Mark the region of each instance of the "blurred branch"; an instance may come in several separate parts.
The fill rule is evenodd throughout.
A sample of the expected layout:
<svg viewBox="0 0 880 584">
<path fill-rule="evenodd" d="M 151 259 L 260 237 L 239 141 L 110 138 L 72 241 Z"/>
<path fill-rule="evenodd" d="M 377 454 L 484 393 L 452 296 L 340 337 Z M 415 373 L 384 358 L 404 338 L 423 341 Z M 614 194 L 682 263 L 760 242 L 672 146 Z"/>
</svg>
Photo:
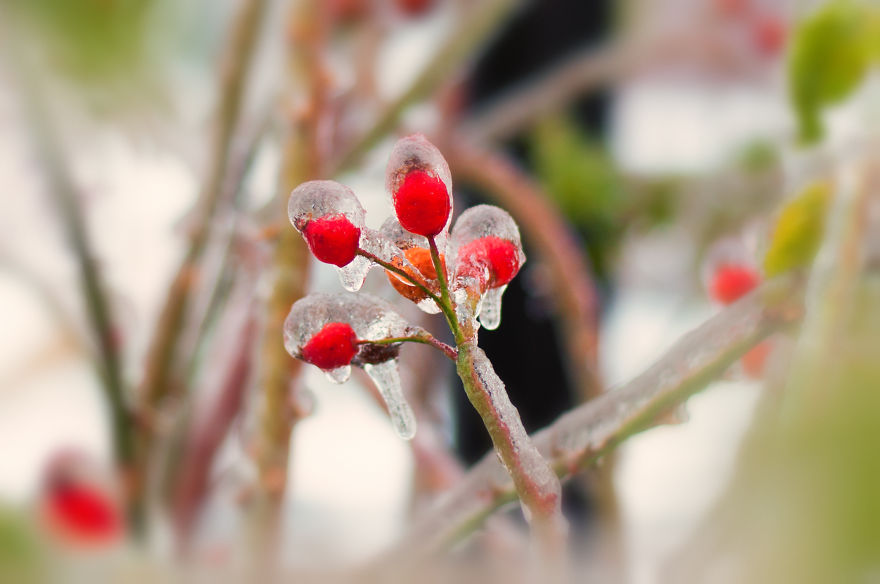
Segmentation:
<svg viewBox="0 0 880 584">
<path fill-rule="evenodd" d="M 334 165 L 332 175 L 343 172 L 352 166 L 381 139 L 394 129 L 400 117 L 409 106 L 428 95 L 453 74 L 463 64 L 519 3 L 517 0 L 487 0 L 482 2 L 471 3 L 459 16 L 458 26 L 451 28 L 448 37 L 425 67 L 416 77 L 405 91 L 385 107 L 373 124 L 362 134 L 339 156 Z"/>
<path fill-rule="evenodd" d="M 174 504 L 174 519 L 178 537 L 186 545 L 207 493 L 210 473 L 215 455 L 235 418 L 239 414 L 253 365 L 254 345 L 257 329 L 253 306 L 249 307 L 247 316 L 237 335 L 232 361 L 228 364 L 225 378 L 208 413 L 196 420 L 187 443 L 187 447 L 180 465 L 181 473 L 176 489 Z"/>
<path fill-rule="evenodd" d="M 597 375 L 597 329 L 598 325 L 596 292 L 581 249 L 569 234 L 568 226 L 533 179 L 506 158 L 453 137 L 444 148 L 454 175 L 462 181 L 473 183 L 509 211 L 523 230 L 526 239 L 537 248 L 553 279 L 554 298 L 559 299 L 558 309 L 567 339 L 565 345 L 568 351 L 567 361 L 570 373 L 584 401 L 601 393 L 602 387 Z"/>
<path fill-rule="evenodd" d="M 142 415 L 148 422 L 162 399 L 177 389 L 180 380 L 174 379 L 178 356 L 178 342 L 185 327 L 190 297 L 198 281 L 199 264 L 210 237 L 216 213 L 224 198 L 232 140 L 239 121 L 248 72 L 267 0 L 246 0 L 234 20 L 223 58 L 216 118 L 216 126 L 206 179 L 200 198 L 196 224 L 191 233 L 188 251 L 171 285 L 150 347 L 141 389 Z"/>
<path fill-rule="evenodd" d="M 659 361 L 633 380 L 571 411 L 534 436 L 534 442 L 543 456 L 549 459 L 559 477 L 567 478 L 592 464 L 630 436 L 660 424 L 663 414 L 673 409 L 704 388 L 750 348 L 771 334 L 799 320 L 803 313 L 802 295 L 803 287 L 800 277 L 788 275 L 767 283 L 739 302 L 731 306 L 679 340 Z M 507 473 L 491 451 L 464 477 L 460 484 L 409 530 L 398 546 L 383 556 L 399 562 L 401 557 L 416 560 L 463 537 L 479 526 L 494 510 L 515 499 L 515 491 Z"/>
<path fill-rule="evenodd" d="M 190 236 L 189 248 L 169 289 L 148 354 L 141 388 L 139 417 L 147 424 L 139 453 L 138 470 L 134 478 L 134 498 L 142 497 L 143 475 L 149 454 L 151 435 L 154 430 L 153 416 L 164 398 L 179 391 L 182 379 L 177 378 L 180 355 L 179 341 L 187 323 L 187 314 L 192 294 L 198 281 L 200 260 L 209 241 L 217 210 L 223 202 L 233 136 L 238 125 L 246 84 L 246 80 L 264 11 L 267 5 L 266 0 L 245 0 L 234 19 L 221 64 L 222 68 L 218 93 L 220 97 L 216 113 L 216 125 L 206 178 L 200 198 L 196 224 Z"/>
<path fill-rule="evenodd" d="M 38 151 L 41 157 L 48 183 L 48 192 L 57 208 L 68 239 L 79 266 L 81 290 L 86 306 L 87 316 L 98 350 L 99 358 L 96 364 L 110 408 L 115 459 L 122 469 L 127 469 L 134 458 L 134 444 L 130 414 L 126 401 L 126 388 L 122 373 L 122 366 L 109 302 L 100 277 L 98 264 L 91 246 L 79 194 L 61 147 L 50 120 L 50 113 L 43 99 L 43 95 L 28 72 L 17 71 L 24 87 L 25 107 Z"/>
</svg>

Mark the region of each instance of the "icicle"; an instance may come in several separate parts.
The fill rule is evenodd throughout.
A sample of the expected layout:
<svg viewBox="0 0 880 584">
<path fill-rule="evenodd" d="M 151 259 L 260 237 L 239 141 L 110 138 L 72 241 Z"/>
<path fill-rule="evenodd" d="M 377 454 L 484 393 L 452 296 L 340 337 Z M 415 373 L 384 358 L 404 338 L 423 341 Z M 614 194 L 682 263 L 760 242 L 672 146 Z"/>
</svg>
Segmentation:
<svg viewBox="0 0 880 584">
<path fill-rule="evenodd" d="M 376 365 L 367 364 L 363 366 L 364 370 L 373 380 L 388 408 L 394 430 L 402 439 L 409 440 L 414 437 L 416 430 L 416 422 L 414 414 L 407 402 L 402 390 L 397 360 L 393 359 Z"/>
<path fill-rule="evenodd" d="M 479 320 L 482 326 L 488 330 L 493 330 L 497 329 L 501 321 L 501 305 L 502 297 L 507 285 L 491 289 L 486 292 L 482 299 L 479 314 Z"/>
<path fill-rule="evenodd" d="M 361 256 L 357 256 L 347 265 L 343 267 L 337 267 L 337 269 L 342 286 L 347 290 L 351 292 L 357 292 L 362 287 L 367 275 L 373 264 L 368 260 Z"/>
</svg>

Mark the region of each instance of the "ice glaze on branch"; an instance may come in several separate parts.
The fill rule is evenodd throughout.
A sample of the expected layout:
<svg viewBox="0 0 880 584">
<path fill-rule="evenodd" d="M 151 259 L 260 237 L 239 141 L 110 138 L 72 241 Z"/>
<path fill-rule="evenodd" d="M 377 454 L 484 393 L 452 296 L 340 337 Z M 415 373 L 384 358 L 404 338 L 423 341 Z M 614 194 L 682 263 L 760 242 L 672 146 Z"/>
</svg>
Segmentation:
<svg viewBox="0 0 880 584">
<path fill-rule="evenodd" d="M 533 441 L 541 454 L 549 460 L 556 473 L 564 479 L 589 465 L 630 436 L 659 424 L 658 417 L 705 387 L 750 348 L 774 332 L 799 320 L 803 313 L 801 279 L 793 275 L 768 282 L 682 338 L 658 361 L 635 379 L 571 411 L 534 436 Z M 443 500 L 417 522 L 402 539 L 402 543 L 383 557 L 417 559 L 468 534 L 496 509 L 516 498 L 512 481 L 493 451 L 486 455 Z"/>
</svg>

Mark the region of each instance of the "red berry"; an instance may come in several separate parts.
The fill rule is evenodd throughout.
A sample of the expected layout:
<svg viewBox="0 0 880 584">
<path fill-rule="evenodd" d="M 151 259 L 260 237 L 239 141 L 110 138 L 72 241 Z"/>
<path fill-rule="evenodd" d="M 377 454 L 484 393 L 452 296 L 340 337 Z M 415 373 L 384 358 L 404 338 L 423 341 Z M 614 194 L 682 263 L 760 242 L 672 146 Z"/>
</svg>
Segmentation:
<svg viewBox="0 0 880 584">
<path fill-rule="evenodd" d="M 60 481 L 50 486 L 44 506 L 45 515 L 49 525 L 56 533 L 69 542 L 82 545 L 102 545 L 110 543 L 119 538 L 122 532 L 122 522 L 120 510 L 114 501 L 105 493 L 95 486 L 66 481 Z"/>
<path fill-rule="evenodd" d="M 330 370 L 349 365 L 351 361 L 358 352 L 357 336 L 349 323 L 335 322 L 327 324 L 304 345 L 301 350 L 302 359 L 324 370 Z"/>
<path fill-rule="evenodd" d="M 427 237 L 431 237 L 440 233 L 445 227 L 451 211 L 451 204 L 448 190 L 444 182 L 435 176 L 423 170 L 412 170 L 406 176 L 403 182 L 393 196 L 393 203 L 397 217 L 403 228 L 410 232 Z"/>
<path fill-rule="evenodd" d="M 778 17 L 770 15 L 765 15 L 756 19 L 752 24 L 752 33 L 755 45 L 762 55 L 769 57 L 773 57 L 779 54 L 783 48 L 786 40 L 787 33 L 785 23 Z"/>
<path fill-rule="evenodd" d="M 722 264 L 716 270 L 711 283 L 710 294 L 716 301 L 726 305 L 734 302 L 755 288 L 761 279 L 758 274 L 752 267 L 734 264 Z"/>
<path fill-rule="evenodd" d="M 343 213 L 325 216 L 309 221 L 303 229 L 303 234 L 313 255 L 320 261 L 341 267 L 346 265 L 352 261 L 356 255 L 358 248 L 360 236 L 360 231 Z"/>
<path fill-rule="evenodd" d="M 487 267 L 489 274 L 489 282 L 484 283 L 487 288 L 496 288 L 508 284 L 518 272 L 520 267 L 520 260 L 517 246 L 513 242 L 494 236 L 486 236 L 467 243 L 457 252 L 460 264 L 457 270 L 460 275 L 480 277 L 483 267 Z"/>
</svg>

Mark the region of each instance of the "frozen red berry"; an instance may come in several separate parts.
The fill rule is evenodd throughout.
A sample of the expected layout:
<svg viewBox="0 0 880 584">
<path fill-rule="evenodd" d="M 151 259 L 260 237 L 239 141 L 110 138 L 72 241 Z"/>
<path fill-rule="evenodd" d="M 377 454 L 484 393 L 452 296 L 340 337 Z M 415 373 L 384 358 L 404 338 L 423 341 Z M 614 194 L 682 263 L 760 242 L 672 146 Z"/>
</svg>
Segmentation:
<svg viewBox="0 0 880 584">
<path fill-rule="evenodd" d="M 341 267 L 350 263 L 356 255 L 359 243 L 361 230 L 357 227 L 343 214 L 333 214 L 309 221 L 303 229 L 303 234 L 313 255 L 320 261 Z"/>
<path fill-rule="evenodd" d="M 487 288 L 496 288 L 508 284 L 517 274 L 521 266 L 518 246 L 510 241 L 494 236 L 486 236 L 467 243 L 458 250 L 458 275 L 477 277 L 482 280 L 483 269 L 487 269 L 489 280 L 485 283 Z"/>
<path fill-rule="evenodd" d="M 451 206 L 449 194 L 445 183 L 439 178 L 423 170 L 416 169 L 407 173 L 402 183 L 393 195 L 393 205 L 400 224 L 409 232 L 427 237 L 431 237 L 440 233 L 446 225 L 451 212 Z"/>
<path fill-rule="evenodd" d="M 736 264 L 722 264 L 714 272 L 710 285 L 710 295 L 718 302 L 726 305 L 734 302 L 755 288 L 760 283 L 760 277 L 756 270 L 748 266 Z"/>
<path fill-rule="evenodd" d="M 331 370 L 349 365 L 358 351 L 357 337 L 355 332 L 349 324 L 341 322 L 332 322 L 327 324 L 304 345 L 301 350 L 301 358 L 306 361 L 324 370 Z"/>
</svg>

